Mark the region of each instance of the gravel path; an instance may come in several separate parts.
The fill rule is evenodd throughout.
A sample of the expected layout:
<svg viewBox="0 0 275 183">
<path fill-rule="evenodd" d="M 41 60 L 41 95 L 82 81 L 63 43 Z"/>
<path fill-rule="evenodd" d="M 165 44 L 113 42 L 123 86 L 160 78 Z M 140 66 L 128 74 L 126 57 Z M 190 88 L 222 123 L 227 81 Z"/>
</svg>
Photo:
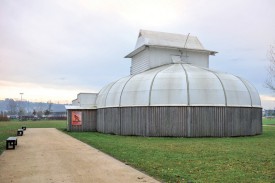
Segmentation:
<svg viewBox="0 0 275 183">
<path fill-rule="evenodd" d="M 0 182 L 3 183 L 24 183 L 60 183 L 58 182 L 73 183 L 89 183 L 93 182 L 98 183 L 113 183 L 117 182 L 121 183 L 144 182 L 159 182 L 154 179 L 99 151 L 53 128 L 30 128 L 25 131 L 23 136 L 18 137 L 18 144 L 15 150 L 6 150 L 0 157 Z"/>
</svg>

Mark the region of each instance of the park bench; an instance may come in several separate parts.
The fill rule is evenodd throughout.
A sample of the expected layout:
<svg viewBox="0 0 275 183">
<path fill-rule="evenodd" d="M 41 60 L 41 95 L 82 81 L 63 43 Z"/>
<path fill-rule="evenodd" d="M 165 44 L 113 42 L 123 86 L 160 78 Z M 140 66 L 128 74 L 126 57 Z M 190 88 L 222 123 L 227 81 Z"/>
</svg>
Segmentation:
<svg viewBox="0 0 275 183">
<path fill-rule="evenodd" d="M 24 130 L 22 129 L 18 129 L 17 132 L 17 136 L 23 136 L 23 134 Z"/>
<path fill-rule="evenodd" d="M 9 137 L 6 141 L 6 147 L 7 151 L 9 149 L 15 149 L 15 145 L 17 145 L 17 137 Z"/>
<path fill-rule="evenodd" d="M 22 126 L 22 128 L 25 132 L 26 129 L 26 126 Z"/>
</svg>

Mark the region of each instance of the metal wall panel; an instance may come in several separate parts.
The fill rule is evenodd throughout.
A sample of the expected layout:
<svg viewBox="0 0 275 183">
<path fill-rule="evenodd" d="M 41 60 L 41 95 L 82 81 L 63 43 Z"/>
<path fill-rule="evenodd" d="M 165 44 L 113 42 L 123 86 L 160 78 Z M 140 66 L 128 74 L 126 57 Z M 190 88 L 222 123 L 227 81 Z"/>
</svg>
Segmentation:
<svg viewBox="0 0 275 183">
<path fill-rule="evenodd" d="M 229 107 L 183 107 L 142 107 L 108 108 L 98 109 L 97 127 L 101 128 L 97 130 L 106 133 L 112 133 L 122 135 L 156 136 L 196 137 L 219 137 L 242 136 L 256 135 L 262 133 L 262 113 L 261 108 L 230 107 Z M 102 126 L 99 124 L 104 124 L 104 130 L 102 130 Z"/>
<path fill-rule="evenodd" d="M 252 132 L 252 136 L 253 135 L 261 134 L 262 132 L 262 123 L 257 122 L 261 120 L 262 120 L 262 109 L 260 108 L 252 108 L 251 111 L 252 129 L 251 127 Z"/>
<path fill-rule="evenodd" d="M 170 49 L 166 48 L 166 49 L 159 48 L 149 47 L 149 54 L 150 58 L 149 62 L 150 68 L 155 68 L 160 66 L 169 64 L 173 63 L 171 55 L 179 55 L 181 54 L 179 50 L 177 49 Z"/>
<path fill-rule="evenodd" d="M 97 121 L 96 122 L 97 126 L 97 130 L 98 132 L 102 132 L 103 134 L 104 130 L 104 123 L 105 125 L 104 112 L 106 110 L 97 110 Z"/>
<path fill-rule="evenodd" d="M 67 130 L 70 131 L 97 131 L 97 110 L 68 110 L 67 121 Z M 81 111 L 82 113 L 82 125 L 73 126 L 71 122 L 72 120 L 72 111 Z"/>
<path fill-rule="evenodd" d="M 177 49 L 171 48 L 167 48 L 163 49 L 163 48 L 150 47 L 139 53 L 132 58 L 131 70 L 131 74 L 134 75 L 145 71 L 154 68 L 164 65 L 171 64 L 173 63 L 172 56 L 175 55 L 182 55 L 181 58 L 181 63 L 187 63 L 202 67 L 208 68 L 209 64 L 209 54 L 207 51 L 206 53 L 190 51 L 181 52 Z"/>
<path fill-rule="evenodd" d="M 149 122 L 149 115 L 148 108 L 138 107 L 139 108 L 133 107 L 135 108 L 131 108 L 132 126 L 132 135 L 146 136 L 147 126 Z M 124 124 L 127 123 L 129 123 L 129 121 L 124 120 Z"/>
<path fill-rule="evenodd" d="M 106 110 L 104 110 L 104 127 L 103 132 L 105 133 L 116 134 L 120 134 L 120 108 L 106 108 Z"/>
<path fill-rule="evenodd" d="M 186 62 L 200 67 L 209 68 L 209 53 L 199 52 L 195 52 L 187 51 L 187 54 L 186 52 L 182 54 L 186 56 L 187 55 L 186 61 L 188 61 Z"/>
<path fill-rule="evenodd" d="M 148 108 L 150 112 L 150 117 L 148 127 L 148 136 L 187 136 L 187 128 L 188 130 L 187 121 L 187 108 L 185 107 L 150 107 L 152 108 Z"/>
<path fill-rule="evenodd" d="M 149 69 L 150 69 L 149 56 L 150 56 L 148 50 L 148 48 L 146 49 L 133 57 L 132 59 L 131 66 L 131 70 L 130 72 L 132 75 L 140 73 Z"/>
<path fill-rule="evenodd" d="M 133 124 L 134 122 L 132 118 L 133 114 L 132 116 L 132 108 L 124 107 L 126 108 L 121 108 L 121 135 L 134 135 L 133 130 Z"/>
</svg>

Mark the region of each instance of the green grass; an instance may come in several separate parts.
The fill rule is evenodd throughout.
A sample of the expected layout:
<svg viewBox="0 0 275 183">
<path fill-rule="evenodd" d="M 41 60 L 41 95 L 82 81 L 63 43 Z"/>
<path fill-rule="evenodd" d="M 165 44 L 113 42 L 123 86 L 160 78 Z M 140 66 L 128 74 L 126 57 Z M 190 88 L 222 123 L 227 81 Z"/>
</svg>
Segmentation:
<svg viewBox="0 0 275 183">
<path fill-rule="evenodd" d="M 269 119 L 263 118 L 263 124 L 266 125 L 275 125 L 275 118 L 273 118 Z"/>
<path fill-rule="evenodd" d="M 248 182 L 275 182 L 275 126 L 264 126 L 264 131 L 263 135 L 251 137 L 217 138 L 157 138 L 126 136 L 120 136 L 104 134 L 93 132 L 66 132 L 70 135 L 142 171 L 164 182 Z M 9 136 L 15 136 L 17 129 L 25 125 L 29 128 L 50 128 L 66 129 L 66 121 L 24 121 L 22 122 L 0 122 L 0 155 L 5 147 L 5 139 Z M 275 119 L 270 120 L 264 119 L 263 124 L 275 124 Z"/>
<path fill-rule="evenodd" d="M 275 182 L 275 127 L 272 126 L 268 127 L 264 127 L 264 131 L 263 135 L 251 137 L 217 138 L 155 138 L 128 136 L 120 136 L 104 134 L 93 132 L 66 132 L 70 135 L 130 165 L 164 182 L 245 182 L 249 183 L 254 182 Z"/>
<path fill-rule="evenodd" d="M 66 121 L 64 120 L 56 120 L 46 121 L 43 120 L 39 121 L 16 121 L 0 122 L 0 155 L 5 149 L 6 142 L 5 140 L 10 136 L 16 136 L 17 130 L 18 129 L 23 127 L 21 126 L 25 126 L 28 128 L 52 128 L 65 129 L 66 127 Z"/>
</svg>

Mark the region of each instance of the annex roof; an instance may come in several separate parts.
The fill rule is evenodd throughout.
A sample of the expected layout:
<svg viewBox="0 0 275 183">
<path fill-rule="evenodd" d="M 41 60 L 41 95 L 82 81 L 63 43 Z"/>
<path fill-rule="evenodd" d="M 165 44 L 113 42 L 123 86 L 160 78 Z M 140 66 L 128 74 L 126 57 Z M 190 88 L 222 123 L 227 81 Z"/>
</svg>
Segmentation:
<svg viewBox="0 0 275 183">
<path fill-rule="evenodd" d="M 131 57 L 145 49 L 146 46 L 170 48 L 186 49 L 187 50 L 200 51 L 209 52 L 210 55 L 215 55 L 217 52 L 205 49 L 199 40 L 196 36 L 191 36 L 190 34 L 186 35 L 169 33 L 152 31 L 144 30 L 140 30 L 137 42 L 136 43 L 135 50 L 134 50 L 129 54 L 124 57 L 128 58 L 132 58 Z"/>
</svg>

